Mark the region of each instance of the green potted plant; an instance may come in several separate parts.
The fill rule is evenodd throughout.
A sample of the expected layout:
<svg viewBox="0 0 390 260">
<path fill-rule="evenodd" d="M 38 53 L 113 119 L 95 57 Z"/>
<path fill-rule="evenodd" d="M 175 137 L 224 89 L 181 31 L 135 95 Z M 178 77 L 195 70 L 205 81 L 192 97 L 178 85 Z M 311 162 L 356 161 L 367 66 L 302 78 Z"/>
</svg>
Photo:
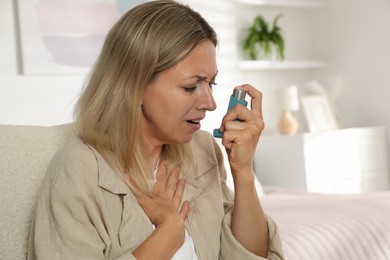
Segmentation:
<svg viewBox="0 0 390 260">
<path fill-rule="evenodd" d="M 278 60 L 284 60 L 284 52 L 285 42 L 283 37 L 281 28 L 277 25 L 279 18 L 283 15 L 279 14 L 274 18 L 271 28 L 265 19 L 260 15 L 255 17 L 252 25 L 249 29 L 249 33 L 245 40 L 243 47 L 245 52 L 249 54 L 249 55 L 252 60 L 261 59 L 267 59 L 271 58 L 275 51 L 277 61 Z"/>
</svg>

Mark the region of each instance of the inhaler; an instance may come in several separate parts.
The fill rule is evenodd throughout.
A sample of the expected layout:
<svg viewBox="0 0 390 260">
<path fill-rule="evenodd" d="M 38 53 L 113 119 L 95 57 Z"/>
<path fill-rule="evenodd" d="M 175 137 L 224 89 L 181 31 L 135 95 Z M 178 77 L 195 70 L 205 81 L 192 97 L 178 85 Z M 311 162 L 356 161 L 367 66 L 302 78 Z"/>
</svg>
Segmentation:
<svg viewBox="0 0 390 260">
<path fill-rule="evenodd" d="M 230 98 L 227 111 L 228 111 L 233 108 L 236 104 L 240 104 L 246 107 L 247 105 L 247 101 L 245 101 L 246 92 L 242 90 L 235 89 L 234 88 L 233 93 Z M 222 138 L 223 136 L 223 132 L 220 132 L 219 129 L 214 129 L 213 134 L 214 137 L 218 138 Z"/>
</svg>

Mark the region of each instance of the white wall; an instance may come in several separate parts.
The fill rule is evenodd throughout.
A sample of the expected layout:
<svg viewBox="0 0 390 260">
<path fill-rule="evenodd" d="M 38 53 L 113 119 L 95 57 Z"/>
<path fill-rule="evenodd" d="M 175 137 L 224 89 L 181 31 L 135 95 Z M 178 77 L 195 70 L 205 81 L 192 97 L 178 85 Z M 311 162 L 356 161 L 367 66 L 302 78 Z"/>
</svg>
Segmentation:
<svg viewBox="0 0 390 260">
<path fill-rule="evenodd" d="M 329 57 L 332 62 L 332 68 L 334 72 L 340 74 L 345 84 L 345 89 L 335 104 L 342 127 L 354 127 L 378 125 L 386 126 L 388 130 L 388 145 L 390 149 L 390 102 L 390 53 L 389 49 L 390 43 L 390 0 L 374 0 L 370 1 L 358 0 L 330 0 L 330 6 L 324 12 L 321 24 L 317 24 L 320 29 L 315 31 L 317 51 Z"/>
<path fill-rule="evenodd" d="M 390 43 L 390 2 L 386 0 L 359 1 L 353 0 L 331 0 L 325 19 L 316 36 L 318 48 L 322 50 L 331 59 L 334 71 L 342 75 L 346 88 L 341 97 L 336 103 L 341 122 L 345 126 L 385 125 L 390 129 L 390 118 L 388 98 L 390 98 L 390 53 L 389 49 Z"/>
<path fill-rule="evenodd" d="M 0 3 L 0 66 L 0 124 L 17 124 L 48 125 L 59 124 L 72 121 L 72 111 L 73 105 L 80 90 L 83 80 L 83 76 L 33 76 L 19 75 L 18 68 L 18 58 L 16 44 L 15 34 L 13 4 L 13 0 L 2 0 Z"/>
<path fill-rule="evenodd" d="M 329 7 L 315 11 L 288 10 L 289 15 L 282 18 L 281 25 L 288 29 L 286 54 L 288 58 L 309 57 L 328 58 L 332 63 L 331 71 L 341 75 L 345 83 L 345 90 L 336 103 L 337 113 L 343 127 L 354 127 L 374 125 L 386 125 L 390 130 L 390 117 L 388 100 L 390 96 L 390 53 L 387 48 L 390 44 L 390 2 L 386 0 L 359 1 L 353 0 L 330 0 Z M 18 68 L 14 29 L 13 0 L 1 0 L 0 8 L 0 124 L 19 124 L 51 125 L 72 121 L 72 109 L 83 82 L 83 76 L 30 76 L 18 75 Z M 308 72 L 265 73 L 252 74 L 244 73 L 240 74 L 235 63 L 237 57 L 236 34 L 234 29 L 242 27 L 248 20 L 250 10 L 237 8 L 233 0 L 188 0 L 183 2 L 188 3 L 195 9 L 200 11 L 219 33 L 221 43 L 219 48 L 218 61 L 220 72 L 218 79 L 219 86 L 215 88 L 215 95 L 219 106 L 218 111 L 211 113 L 203 128 L 208 130 L 218 126 L 216 124 L 226 109 L 227 100 L 234 85 L 242 83 L 253 83 L 264 92 L 264 110 L 267 127 L 265 133 L 274 133 L 277 114 L 273 107 L 273 89 L 290 84 L 302 85 L 309 78 L 325 78 L 324 73 Z M 311 39 L 305 32 L 311 30 Z M 307 12 L 311 12 L 311 17 L 307 18 Z M 239 18 L 236 25 L 233 18 Z M 329 84 L 324 79 L 322 84 Z M 303 29 L 298 25 L 303 23 Z M 236 16 L 231 14 L 236 11 Z"/>
</svg>

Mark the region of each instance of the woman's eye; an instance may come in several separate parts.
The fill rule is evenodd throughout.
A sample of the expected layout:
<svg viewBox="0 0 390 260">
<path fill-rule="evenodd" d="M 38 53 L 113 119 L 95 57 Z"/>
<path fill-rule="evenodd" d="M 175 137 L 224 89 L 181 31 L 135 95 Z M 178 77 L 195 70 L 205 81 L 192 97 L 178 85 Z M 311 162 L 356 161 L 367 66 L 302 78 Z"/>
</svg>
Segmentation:
<svg viewBox="0 0 390 260">
<path fill-rule="evenodd" d="M 183 88 L 186 90 L 184 91 L 191 92 L 196 91 L 194 90 L 198 87 L 194 86 L 193 87 L 189 87 Z"/>
<path fill-rule="evenodd" d="M 214 82 L 210 82 L 209 85 L 210 89 L 211 88 L 216 85 L 218 85 L 218 84 Z"/>
</svg>

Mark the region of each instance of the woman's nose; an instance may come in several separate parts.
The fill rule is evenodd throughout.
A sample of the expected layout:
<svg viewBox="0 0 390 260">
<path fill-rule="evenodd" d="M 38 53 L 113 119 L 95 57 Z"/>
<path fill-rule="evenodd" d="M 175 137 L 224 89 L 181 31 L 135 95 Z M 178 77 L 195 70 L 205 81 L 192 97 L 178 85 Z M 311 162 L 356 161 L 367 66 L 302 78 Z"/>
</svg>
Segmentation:
<svg viewBox="0 0 390 260">
<path fill-rule="evenodd" d="M 212 88 L 208 86 L 202 86 L 203 91 L 201 91 L 199 98 L 198 105 L 198 109 L 201 110 L 205 110 L 212 111 L 216 109 L 216 103 L 213 97 L 212 90 Z"/>
</svg>

